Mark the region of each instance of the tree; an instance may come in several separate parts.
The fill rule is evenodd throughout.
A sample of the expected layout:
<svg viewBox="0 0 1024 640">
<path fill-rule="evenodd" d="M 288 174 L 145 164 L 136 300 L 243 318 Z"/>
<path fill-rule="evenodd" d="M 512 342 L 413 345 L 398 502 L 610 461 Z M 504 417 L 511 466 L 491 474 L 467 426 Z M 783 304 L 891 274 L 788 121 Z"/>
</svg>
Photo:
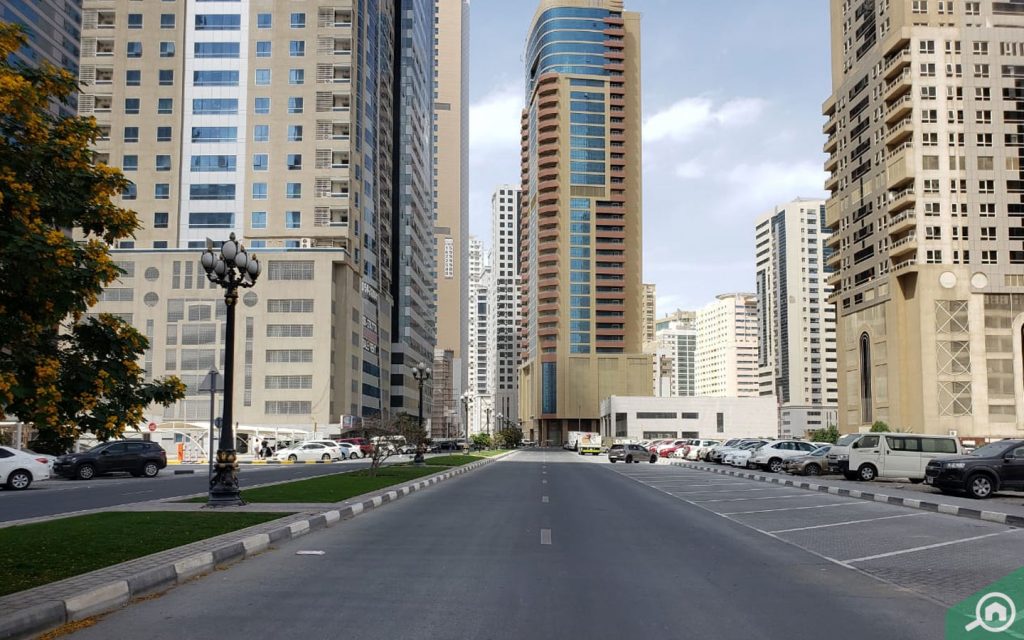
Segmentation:
<svg viewBox="0 0 1024 640">
<path fill-rule="evenodd" d="M 823 429 L 811 430 L 808 435 L 812 442 L 825 442 L 835 444 L 839 438 L 839 434 L 837 426 L 833 424 L 830 424 Z"/>
<path fill-rule="evenodd" d="M 471 436 L 471 441 L 474 448 L 481 449 L 487 449 L 491 447 L 492 441 L 490 434 L 484 433 L 478 433 Z"/>
<path fill-rule="evenodd" d="M 184 395 L 184 386 L 174 376 L 147 383 L 137 362 L 148 347 L 148 341 L 130 325 L 112 316 L 85 317 L 104 288 L 122 274 L 111 258 L 108 247 L 120 239 L 132 237 L 139 224 L 135 213 L 110 201 L 130 184 L 117 169 L 95 161 L 91 148 L 100 132 L 93 118 L 54 116 L 49 109 L 53 101 L 65 102 L 78 89 L 73 75 L 44 63 L 38 69 L 15 66 L 10 55 L 24 44 L 25 36 L 17 26 L 0 22 L 0 419 L 15 418 L 35 426 L 41 448 L 62 453 L 81 433 L 90 432 L 102 440 L 119 436 L 128 428 L 138 428 L 150 403 L 169 404 Z"/>
<path fill-rule="evenodd" d="M 879 433 L 890 432 L 891 430 L 889 426 L 886 422 L 882 421 L 875 421 L 872 425 L 870 429 L 870 433 Z"/>
<path fill-rule="evenodd" d="M 510 427 L 505 428 L 498 432 L 497 437 L 497 441 L 505 448 L 511 449 L 516 448 L 521 444 L 523 439 L 521 430 L 515 427 Z"/>
</svg>

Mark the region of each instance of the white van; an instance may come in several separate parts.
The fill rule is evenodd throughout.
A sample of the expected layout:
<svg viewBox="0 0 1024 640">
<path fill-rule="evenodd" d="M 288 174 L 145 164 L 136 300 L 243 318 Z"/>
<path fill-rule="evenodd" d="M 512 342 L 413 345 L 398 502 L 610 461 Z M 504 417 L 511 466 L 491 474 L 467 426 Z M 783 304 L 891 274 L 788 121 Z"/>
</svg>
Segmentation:
<svg viewBox="0 0 1024 640">
<path fill-rule="evenodd" d="M 922 482 L 925 476 L 925 468 L 932 459 L 958 456 L 963 454 L 962 446 L 956 437 L 898 433 L 869 433 L 863 435 L 849 446 L 849 469 L 861 481 L 871 481 L 877 477 L 892 478 L 909 478 L 912 483 Z"/>
</svg>

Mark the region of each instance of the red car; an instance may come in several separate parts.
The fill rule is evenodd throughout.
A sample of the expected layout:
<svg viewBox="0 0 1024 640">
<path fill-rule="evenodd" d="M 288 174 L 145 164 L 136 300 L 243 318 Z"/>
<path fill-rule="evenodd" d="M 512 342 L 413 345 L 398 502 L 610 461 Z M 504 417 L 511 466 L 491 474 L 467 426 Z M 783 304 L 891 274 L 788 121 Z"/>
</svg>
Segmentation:
<svg viewBox="0 0 1024 640">
<path fill-rule="evenodd" d="M 688 440 L 677 440 L 673 441 L 667 441 L 669 444 L 659 446 L 656 451 L 660 457 L 668 457 L 678 449 L 687 445 Z"/>
<path fill-rule="evenodd" d="M 336 439 L 336 442 L 341 443 L 350 443 L 359 447 L 361 452 L 364 457 L 372 455 L 375 447 L 364 438 L 358 437 L 353 437 L 351 438 L 342 438 Z"/>
</svg>

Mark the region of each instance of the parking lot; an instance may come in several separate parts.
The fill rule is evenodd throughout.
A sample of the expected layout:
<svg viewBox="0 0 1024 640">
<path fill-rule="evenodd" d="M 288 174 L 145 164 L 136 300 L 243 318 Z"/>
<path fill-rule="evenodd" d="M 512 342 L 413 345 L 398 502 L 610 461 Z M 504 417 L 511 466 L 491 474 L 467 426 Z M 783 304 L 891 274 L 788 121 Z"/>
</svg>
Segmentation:
<svg viewBox="0 0 1024 640">
<path fill-rule="evenodd" d="M 911 589 L 942 604 L 951 606 L 984 586 L 1023 566 L 1024 531 L 1009 526 L 811 491 L 666 464 L 608 465 L 608 469 L 669 495 L 682 502 L 709 511 L 762 534 L 783 541 L 842 566 Z M 607 464 L 606 456 L 587 460 Z"/>
</svg>

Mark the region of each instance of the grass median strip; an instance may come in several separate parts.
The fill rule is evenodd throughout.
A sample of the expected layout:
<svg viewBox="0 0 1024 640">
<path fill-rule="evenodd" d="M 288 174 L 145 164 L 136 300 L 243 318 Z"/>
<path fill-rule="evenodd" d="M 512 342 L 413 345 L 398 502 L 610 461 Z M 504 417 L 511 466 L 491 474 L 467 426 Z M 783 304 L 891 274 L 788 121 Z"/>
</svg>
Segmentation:
<svg viewBox="0 0 1024 640">
<path fill-rule="evenodd" d="M 369 476 L 367 471 L 363 470 L 340 474 L 317 477 L 242 491 L 243 499 L 251 503 L 335 503 L 356 496 L 438 473 L 439 469 L 428 466 L 419 467 L 411 466 L 388 466 L 379 469 L 374 477 Z"/>
<path fill-rule="evenodd" d="M 169 549 L 263 523 L 289 515 L 284 513 L 257 513 L 105 512 L 4 528 L 0 529 L 0 596 L 36 587 Z"/>
<path fill-rule="evenodd" d="M 481 457 L 474 455 L 454 454 L 435 457 L 426 459 L 426 464 L 432 466 L 460 466 L 471 463 L 480 461 Z"/>
</svg>

